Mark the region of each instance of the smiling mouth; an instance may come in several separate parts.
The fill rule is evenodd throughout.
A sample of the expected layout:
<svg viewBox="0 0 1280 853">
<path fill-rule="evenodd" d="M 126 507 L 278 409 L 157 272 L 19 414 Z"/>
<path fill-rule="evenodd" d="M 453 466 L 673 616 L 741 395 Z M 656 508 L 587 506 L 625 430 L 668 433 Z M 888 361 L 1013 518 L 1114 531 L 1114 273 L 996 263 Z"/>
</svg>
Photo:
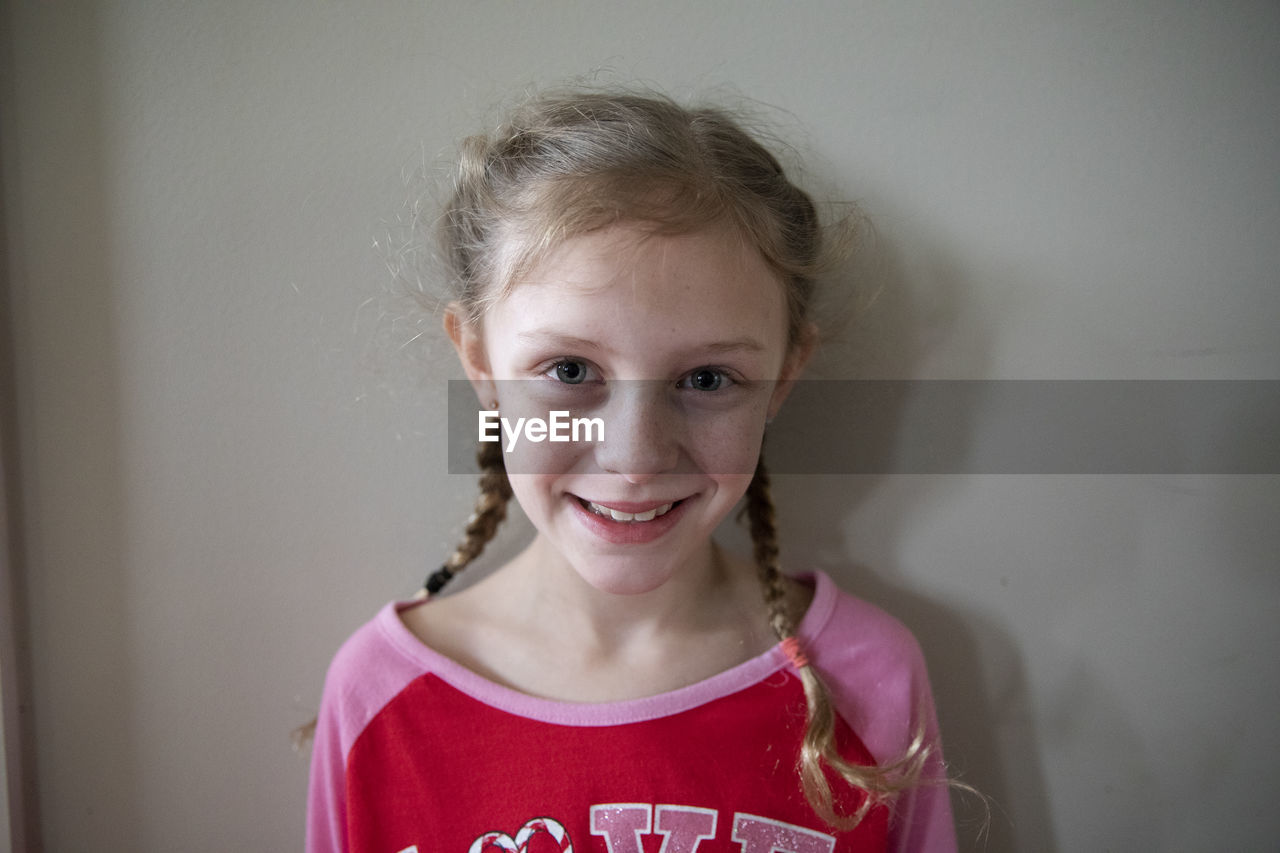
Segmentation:
<svg viewBox="0 0 1280 853">
<path fill-rule="evenodd" d="M 664 515 L 674 507 L 680 504 L 682 500 L 666 503 L 642 512 L 630 513 L 617 510 L 578 497 L 581 504 L 589 511 L 599 516 L 618 522 L 645 523 Z"/>
</svg>

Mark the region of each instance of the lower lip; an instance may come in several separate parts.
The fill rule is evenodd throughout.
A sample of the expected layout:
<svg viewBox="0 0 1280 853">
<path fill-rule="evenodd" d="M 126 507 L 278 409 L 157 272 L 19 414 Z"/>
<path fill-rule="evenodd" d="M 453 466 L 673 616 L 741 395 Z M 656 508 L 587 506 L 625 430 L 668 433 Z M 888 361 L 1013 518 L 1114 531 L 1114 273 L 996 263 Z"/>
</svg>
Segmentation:
<svg viewBox="0 0 1280 853">
<path fill-rule="evenodd" d="M 593 533 L 611 544 L 626 545 L 640 545 L 657 540 L 677 524 L 685 509 L 692 499 L 685 499 L 673 507 L 665 514 L 647 522 L 620 522 L 600 515 L 585 507 L 578 497 L 570 495 L 568 499 L 578 518 Z"/>
</svg>

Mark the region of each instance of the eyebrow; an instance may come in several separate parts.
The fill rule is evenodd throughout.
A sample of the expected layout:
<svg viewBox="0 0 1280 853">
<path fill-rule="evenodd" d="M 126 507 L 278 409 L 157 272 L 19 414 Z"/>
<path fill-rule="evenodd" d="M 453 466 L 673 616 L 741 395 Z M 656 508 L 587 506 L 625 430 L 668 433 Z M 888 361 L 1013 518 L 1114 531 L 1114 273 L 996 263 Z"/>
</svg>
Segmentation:
<svg viewBox="0 0 1280 853">
<path fill-rule="evenodd" d="M 552 344 L 570 350 L 603 350 L 608 351 L 609 347 L 592 340 L 550 331 L 537 331 L 517 333 L 516 338 L 519 342 L 534 344 Z M 691 348 L 693 352 L 705 352 L 719 354 L 743 351 L 750 352 L 760 352 L 765 349 L 764 345 L 754 338 L 745 337 L 721 341 L 717 341 Z"/>
<path fill-rule="evenodd" d="M 601 349 L 597 343 L 584 338 L 547 331 L 537 330 L 539 331 L 517 333 L 515 337 L 518 342 L 533 344 L 553 344 L 566 350 L 585 349 Z"/>
<path fill-rule="evenodd" d="M 723 352 L 746 351 L 759 352 L 764 350 L 764 345 L 753 338 L 742 338 L 712 343 L 699 348 L 700 351 Z"/>
</svg>

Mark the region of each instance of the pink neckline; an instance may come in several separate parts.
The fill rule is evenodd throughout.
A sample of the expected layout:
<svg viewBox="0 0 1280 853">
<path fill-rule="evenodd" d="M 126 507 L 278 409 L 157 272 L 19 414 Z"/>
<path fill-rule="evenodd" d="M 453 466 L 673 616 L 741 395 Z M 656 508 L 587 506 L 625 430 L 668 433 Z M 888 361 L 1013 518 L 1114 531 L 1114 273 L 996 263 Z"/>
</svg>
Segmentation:
<svg viewBox="0 0 1280 853">
<path fill-rule="evenodd" d="M 569 702 L 533 696 L 494 682 L 474 672 L 422 643 L 401 621 L 398 613 L 420 602 L 390 602 L 378 613 L 375 622 L 381 633 L 396 651 L 410 660 L 422 674 L 431 673 L 462 692 L 488 705 L 515 715 L 547 723 L 575 726 L 608 726 L 650 720 L 679 713 L 742 690 L 788 666 L 787 656 L 777 643 L 764 653 L 701 681 L 672 691 L 641 698 L 601 703 Z M 815 588 L 814 597 L 796 632 L 803 644 L 810 647 L 829 619 L 835 606 L 835 586 L 824 572 L 816 572 L 810 576 L 797 576 L 803 580 L 813 577 Z"/>
</svg>

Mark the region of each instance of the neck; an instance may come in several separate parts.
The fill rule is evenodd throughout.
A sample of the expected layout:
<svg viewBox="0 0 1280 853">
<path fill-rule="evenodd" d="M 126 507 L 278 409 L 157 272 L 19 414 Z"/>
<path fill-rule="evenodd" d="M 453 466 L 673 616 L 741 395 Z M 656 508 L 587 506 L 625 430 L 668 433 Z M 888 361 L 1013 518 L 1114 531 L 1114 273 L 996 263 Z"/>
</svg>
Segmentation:
<svg viewBox="0 0 1280 853">
<path fill-rule="evenodd" d="M 718 551 L 709 541 L 655 589 L 637 594 L 613 594 L 591 586 L 550 543 L 539 537 L 516 558 L 474 586 L 442 599 L 421 637 L 485 676 L 527 693 L 569 701 L 602 702 L 650 696 L 700 681 L 764 652 L 775 643 L 751 564 Z"/>
</svg>

